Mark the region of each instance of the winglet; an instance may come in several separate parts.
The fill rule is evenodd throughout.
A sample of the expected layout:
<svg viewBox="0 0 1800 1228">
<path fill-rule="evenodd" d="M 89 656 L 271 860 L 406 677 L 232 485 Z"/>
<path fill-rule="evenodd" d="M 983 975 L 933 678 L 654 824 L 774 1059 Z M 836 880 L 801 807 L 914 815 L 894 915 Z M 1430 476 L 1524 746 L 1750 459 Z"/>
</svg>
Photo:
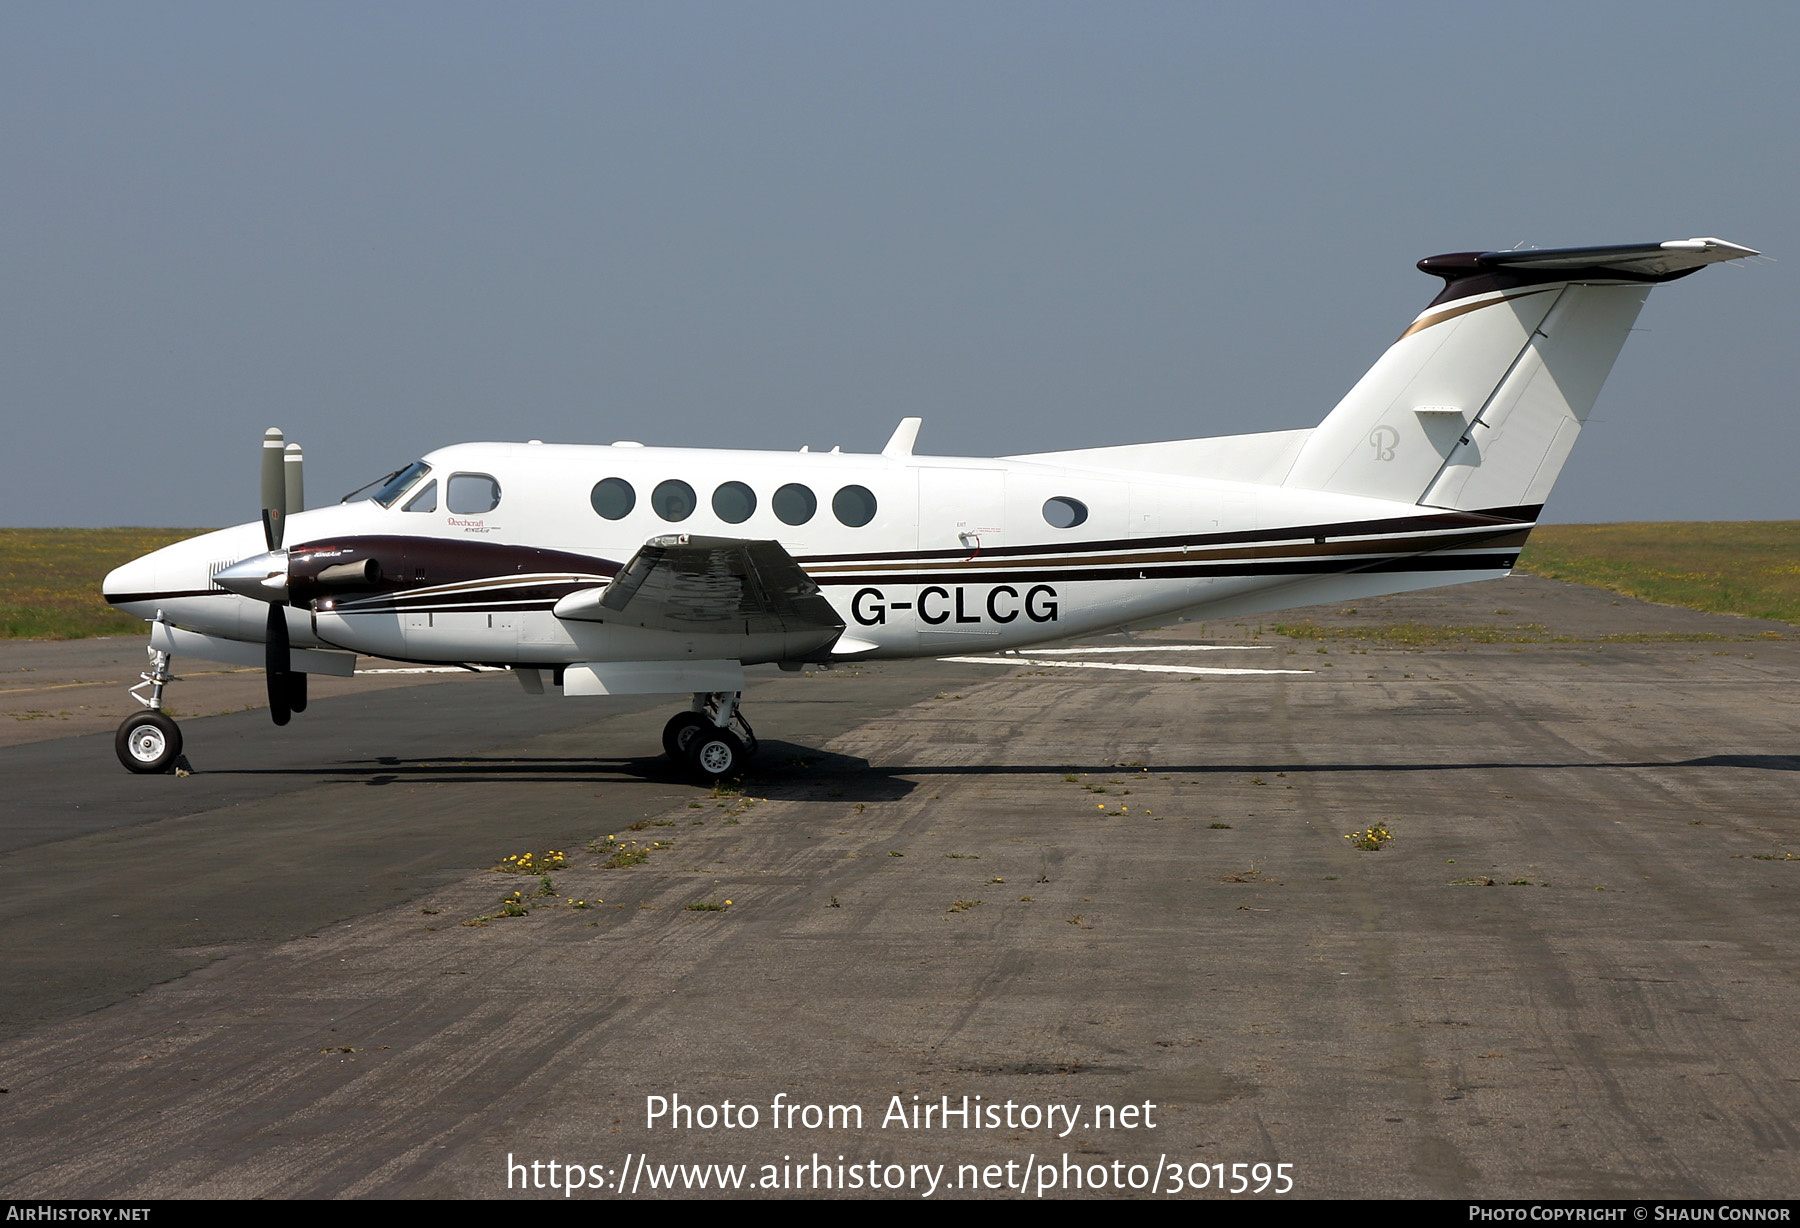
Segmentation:
<svg viewBox="0 0 1800 1228">
<path fill-rule="evenodd" d="M 887 443 L 882 450 L 882 455 L 895 458 L 908 458 L 912 456 L 915 442 L 922 423 L 922 417 L 906 417 L 901 420 Z"/>
</svg>

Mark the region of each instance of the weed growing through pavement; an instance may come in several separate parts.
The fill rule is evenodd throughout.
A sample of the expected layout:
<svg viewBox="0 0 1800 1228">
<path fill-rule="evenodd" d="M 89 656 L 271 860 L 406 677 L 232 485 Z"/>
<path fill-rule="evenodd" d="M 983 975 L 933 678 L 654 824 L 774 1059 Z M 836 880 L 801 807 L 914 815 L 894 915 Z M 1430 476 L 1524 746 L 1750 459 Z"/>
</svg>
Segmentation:
<svg viewBox="0 0 1800 1228">
<path fill-rule="evenodd" d="M 497 872 L 533 874 L 542 874 L 548 871 L 566 868 L 566 854 L 560 850 L 547 850 L 540 855 L 528 851 L 522 854 L 507 857 L 492 869 Z"/>
<path fill-rule="evenodd" d="M 1346 834 L 1344 838 L 1351 841 L 1354 847 L 1367 851 L 1379 851 L 1385 843 L 1393 838 L 1392 833 L 1384 823 L 1378 822 L 1370 825 L 1367 829 Z"/>
<path fill-rule="evenodd" d="M 610 851 L 610 856 L 601 866 L 607 869 L 624 868 L 641 864 L 647 861 L 652 851 L 668 846 L 668 841 L 653 841 L 646 845 L 634 840 L 619 843 L 614 836 L 608 835 L 606 844 L 596 851 Z"/>
</svg>

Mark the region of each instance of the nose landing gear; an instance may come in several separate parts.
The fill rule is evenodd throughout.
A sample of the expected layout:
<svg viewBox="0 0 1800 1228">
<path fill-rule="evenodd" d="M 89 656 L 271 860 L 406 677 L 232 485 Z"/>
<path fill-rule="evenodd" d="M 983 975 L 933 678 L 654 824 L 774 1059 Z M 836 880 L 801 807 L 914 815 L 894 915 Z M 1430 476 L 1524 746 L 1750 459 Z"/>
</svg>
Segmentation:
<svg viewBox="0 0 1800 1228">
<path fill-rule="evenodd" d="M 169 672 L 170 654 L 150 647 L 151 669 L 140 675 L 142 681 L 130 688 L 130 692 L 147 710 L 134 714 L 121 723 L 115 735 L 115 751 L 122 765 L 130 771 L 140 774 L 158 774 L 172 771 L 182 751 L 182 735 L 176 722 L 162 711 L 164 686 L 178 680 Z M 155 621 L 163 621 L 160 610 Z"/>
</svg>

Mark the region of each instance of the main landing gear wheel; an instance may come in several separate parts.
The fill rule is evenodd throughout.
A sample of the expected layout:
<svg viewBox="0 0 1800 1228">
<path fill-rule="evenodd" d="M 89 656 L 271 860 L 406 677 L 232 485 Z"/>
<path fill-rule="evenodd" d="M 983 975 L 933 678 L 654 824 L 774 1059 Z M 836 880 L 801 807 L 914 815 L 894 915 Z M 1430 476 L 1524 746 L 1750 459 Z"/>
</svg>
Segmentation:
<svg viewBox="0 0 1800 1228">
<path fill-rule="evenodd" d="M 159 711 L 144 711 L 127 718 L 119 727 L 115 736 L 115 749 L 120 762 L 130 771 L 140 774 L 157 774 L 169 771 L 182 750 L 182 736 L 176 722 Z"/>
<path fill-rule="evenodd" d="M 712 721 L 703 713 L 691 711 L 677 713 L 667 722 L 662 734 L 662 741 L 666 754 L 676 763 L 683 762 L 686 749 L 696 732 L 712 725 Z"/>
<path fill-rule="evenodd" d="M 733 775 L 741 770 L 745 757 L 744 744 L 737 736 L 728 730 L 711 727 L 709 722 L 707 727 L 700 729 L 689 739 L 685 753 L 686 763 L 704 781 L 714 782 Z"/>
</svg>

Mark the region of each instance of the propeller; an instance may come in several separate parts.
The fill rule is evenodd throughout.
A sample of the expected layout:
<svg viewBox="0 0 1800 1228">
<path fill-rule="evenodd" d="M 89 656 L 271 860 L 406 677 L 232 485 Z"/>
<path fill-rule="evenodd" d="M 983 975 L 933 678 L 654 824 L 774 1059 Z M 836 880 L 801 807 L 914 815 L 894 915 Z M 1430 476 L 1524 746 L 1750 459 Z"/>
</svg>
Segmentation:
<svg viewBox="0 0 1800 1228">
<path fill-rule="evenodd" d="M 291 648 L 286 616 L 286 552 L 281 549 L 282 529 L 281 514 L 265 506 L 262 513 L 265 541 L 270 551 L 263 557 L 272 563 L 278 558 L 281 564 L 279 596 L 269 603 L 265 637 L 265 673 L 269 708 L 273 722 L 279 727 L 287 724 L 294 709 L 292 700 L 295 678 L 304 679 L 304 675 L 295 675 L 291 669 Z M 276 577 L 271 573 L 262 583 L 268 586 Z M 305 709 L 304 693 L 298 708 Z"/>
<path fill-rule="evenodd" d="M 265 540 L 271 563 L 279 561 L 281 576 L 280 595 L 269 605 L 265 638 L 265 664 L 266 686 L 271 718 L 278 727 L 287 724 L 293 710 L 304 710 L 306 700 L 302 689 L 298 705 L 294 703 L 295 680 L 304 688 L 304 675 L 292 672 L 291 649 L 286 616 L 287 576 L 287 555 L 282 546 L 286 516 L 291 509 L 287 488 L 287 455 L 283 434 L 279 428 L 270 427 L 265 433 L 262 451 L 261 478 L 261 515 Z"/>
<path fill-rule="evenodd" d="M 265 630 L 265 671 L 271 720 L 278 726 L 287 724 L 293 712 L 305 711 L 307 703 L 306 674 L 292 670 L 292 657 L 286 612 L 289 596 L 289 557 L 282 545 L 285 520 L 289 513 L 303 510 L 300 449 L 287 447 L 278 427 L 265 432 L 262 457 L 261 517 L 267 553 L 240 561 L 220 571 L 213 579 L 223 588 L 270 603 Z"/>
</svg>

